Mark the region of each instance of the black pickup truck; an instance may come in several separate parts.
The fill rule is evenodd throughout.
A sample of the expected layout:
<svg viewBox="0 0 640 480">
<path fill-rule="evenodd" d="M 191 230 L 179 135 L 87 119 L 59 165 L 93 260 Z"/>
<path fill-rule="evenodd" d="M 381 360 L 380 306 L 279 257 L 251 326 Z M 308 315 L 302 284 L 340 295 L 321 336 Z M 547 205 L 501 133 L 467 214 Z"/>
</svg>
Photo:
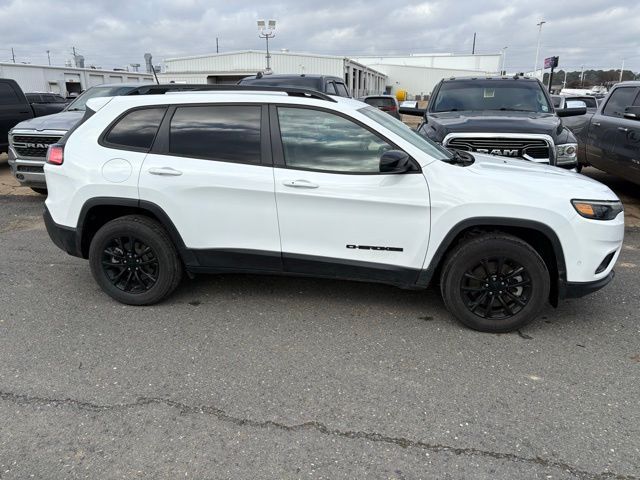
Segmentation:
<svg viewBox="0 0 640 480">
<path fill-rule="evenodd" d="M 15 81 L 10 79 L 0 79 L 0 153 L 8 151 L 8 131 L 19 122 L 36 117 L 52 114 L 62 111 L 66 106 L 66 100 L 61 96 L 49 93 L 24 93 Z"/>
<path fill-rule="evenodd" d="M 629 81 L 616 84 L 592 116 L 586 118 L 584 123 L 578 128 L 572 128 L 579 141 L 578 157 L 581 165 L 591 165 L 606 172 L 626 179 L 640 185 L 640 81 Z"/>
<path fill-rule="evenodd" d="M 570 130 L 564 126 L 560 117 L 586 114 L 586 107 L 554 109 L 550 96 L 539 80 L 516 76 L 512 77 L 471 77 L 442 79 L 435 87 L 418 132 L 448 148 L 504 156 L 521 158 L 538 163 L 544 163 L 571 169 L 577 167 L 577 140 Z M 402 108 L 400 113 L 412 113 Z M 413 114 L 421 114 L 414 109 Z"/>
</svg>

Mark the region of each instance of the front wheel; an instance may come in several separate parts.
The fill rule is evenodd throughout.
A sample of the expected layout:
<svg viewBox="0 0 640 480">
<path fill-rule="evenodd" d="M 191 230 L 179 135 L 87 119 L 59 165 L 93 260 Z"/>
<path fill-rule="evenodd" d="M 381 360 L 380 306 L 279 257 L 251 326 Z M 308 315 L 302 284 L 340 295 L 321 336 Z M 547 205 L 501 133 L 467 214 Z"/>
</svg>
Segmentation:
<svg viewBox="0 0 640 480">
<path fill-rule="evenodd" d="M 92 240 L 89 253 L 89 260 L 92 274 L 99 285 L 107 294 L 120 302 L 131 305 L 148 305 L 158 302 L 170 294 L 179 284 L 182 273 L 182 266 L 174 245 L 165 229 L 157 222 L 145 216 L 131 215 L 112 220 L 100 228 Z"/>
<path fill-rule="evenodd" d="M 549 272 L 543 260 L 533 247 L 517 237 L 500 233 L 491 233 L 478 235 L 462 241 L 447 255 L 441 277 L 441 291 L 445 304 L 451 313 L 464 324 L 473 329 L 486 332 L 506 332 L 516 330 L 533 320 L 544 306 L 549 296 L 550 284 Z"/>
</svg>

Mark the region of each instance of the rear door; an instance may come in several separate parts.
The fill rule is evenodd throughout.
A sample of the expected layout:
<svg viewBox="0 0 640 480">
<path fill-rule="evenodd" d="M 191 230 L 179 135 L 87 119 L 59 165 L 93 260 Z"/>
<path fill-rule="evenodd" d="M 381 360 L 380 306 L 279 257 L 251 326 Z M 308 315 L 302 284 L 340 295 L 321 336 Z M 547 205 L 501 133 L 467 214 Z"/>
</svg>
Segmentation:
<svg viewBox="0 0 640 480">
<path fill-rule="evenodd" d="M 622 117 L 618 118 L 617 131 L 617 136 L 614 148 L 612 161 L 615 162 L 617 170 L 621 176 L 637 183 L 640 183 L 640 120 Z M 640 92 L 636 97 L 631 106 L 640 107 Z"/>
<path fill-rule="evenodd" d="M 417 167 L 413 173 L 385 174 L 379 172 L 379 161 L 381 154 L 396 147 L 369 128 L 347 117 L 331 111 L 310 107 L 283 105 L 271 108 L 271 124 L 273 129 L 274 175 L 284 266 L 286 271 L 307 274 L 370 280 L 378 280 L 402 284 L 414 283 L 423 263 L 429 235 L 430 202 L 426 180 Z"/>
<path fill-rule="evenodd" d="M 14 81 L 0 80 L 0 151 L 7 151 L 8 137 L 8 131 L 18 123 L 22 121 L 33 117 L 33 113 L 24 95 L 19 89 Z"/>
<path fill-rule="evenodd" d="M 255 104 L 200 104 L 174 106 L 169 109 L 152 150 L 146 157 L 140 174 L 139 185 L 140 199 L 157 205 L 170 217 L 190 252 L 195 265 L 211 270 L 252 270 L 279 271 L 282 267 L 268 124 L 267 107 Z"/>
<path fill-rule="evenodd" d="M 590 123 L 586 145 L 586 154 L 587 162 L 599 169 L 619 175 L 621 166 L 614 158 L 614 152 L 619 133 L 620 121 L 623 117 L 625 108 L 632 105 L 638 93 L 638 88 L 634 86 L 623 86 L 613 90 L 602 109 L 593 116 Z"/>
</svg>

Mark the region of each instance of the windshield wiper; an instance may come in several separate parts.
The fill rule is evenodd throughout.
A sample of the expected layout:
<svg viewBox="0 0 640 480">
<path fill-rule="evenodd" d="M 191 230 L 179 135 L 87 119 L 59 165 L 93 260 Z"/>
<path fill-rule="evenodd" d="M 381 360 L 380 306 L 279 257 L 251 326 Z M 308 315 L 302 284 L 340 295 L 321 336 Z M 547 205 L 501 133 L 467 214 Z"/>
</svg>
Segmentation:
<svg viewBox="0 0 640 480">
<path fill-rule="evenodd" d="M 534 110 L 518 109 L 502 107 L 497 110 L 504 111 L 511 111 L 528 112 L 533 113 L 537 112 Z"/>
<path fill-rule="evenodd" d="M 66 110 L 68 111 L 84 111 L 84 109 L 76 108 L 72 108 L 70 109 Z"/>
</svg>

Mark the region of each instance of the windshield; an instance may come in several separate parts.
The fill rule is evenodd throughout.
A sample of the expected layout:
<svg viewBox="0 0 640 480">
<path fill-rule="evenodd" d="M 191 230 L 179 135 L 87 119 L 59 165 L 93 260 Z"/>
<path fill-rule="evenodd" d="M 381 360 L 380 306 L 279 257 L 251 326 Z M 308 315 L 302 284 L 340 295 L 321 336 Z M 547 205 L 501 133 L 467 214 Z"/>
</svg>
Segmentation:
<svg viewBox="0 0 640 480">
<path fill-rule="evenodd" d="M 453 156 L 451 152 L 427 138 L 417 133 L 399 120 L 384 112 L 373 107 L 366 107 L 357 111 L 382 125 L 386 128 L 402 138 L 418 149 L 432 157 L 441 160 L 450 160 Z"/>
<path fill-rule="evenodd" d="M 457 81 L 444 82 L 437 93 L 432 112 L 463 111 L 478 111 L 495 110 L 551 113 L 551 109 L 546 96 L 538 82 L 522 80 L 455 80 Z"/>
<path fill-rule="evenodd" d="M 134 87 L 113 86 L 109 87 L 101 87 L 93 87 L 87 90 L 78 97 L 67 107 L 66 111 L 85 111 L 86 107 L 86 103 L 89 99 L 101 97 L 119 96 L 131 91 Z"/>
</svg>

